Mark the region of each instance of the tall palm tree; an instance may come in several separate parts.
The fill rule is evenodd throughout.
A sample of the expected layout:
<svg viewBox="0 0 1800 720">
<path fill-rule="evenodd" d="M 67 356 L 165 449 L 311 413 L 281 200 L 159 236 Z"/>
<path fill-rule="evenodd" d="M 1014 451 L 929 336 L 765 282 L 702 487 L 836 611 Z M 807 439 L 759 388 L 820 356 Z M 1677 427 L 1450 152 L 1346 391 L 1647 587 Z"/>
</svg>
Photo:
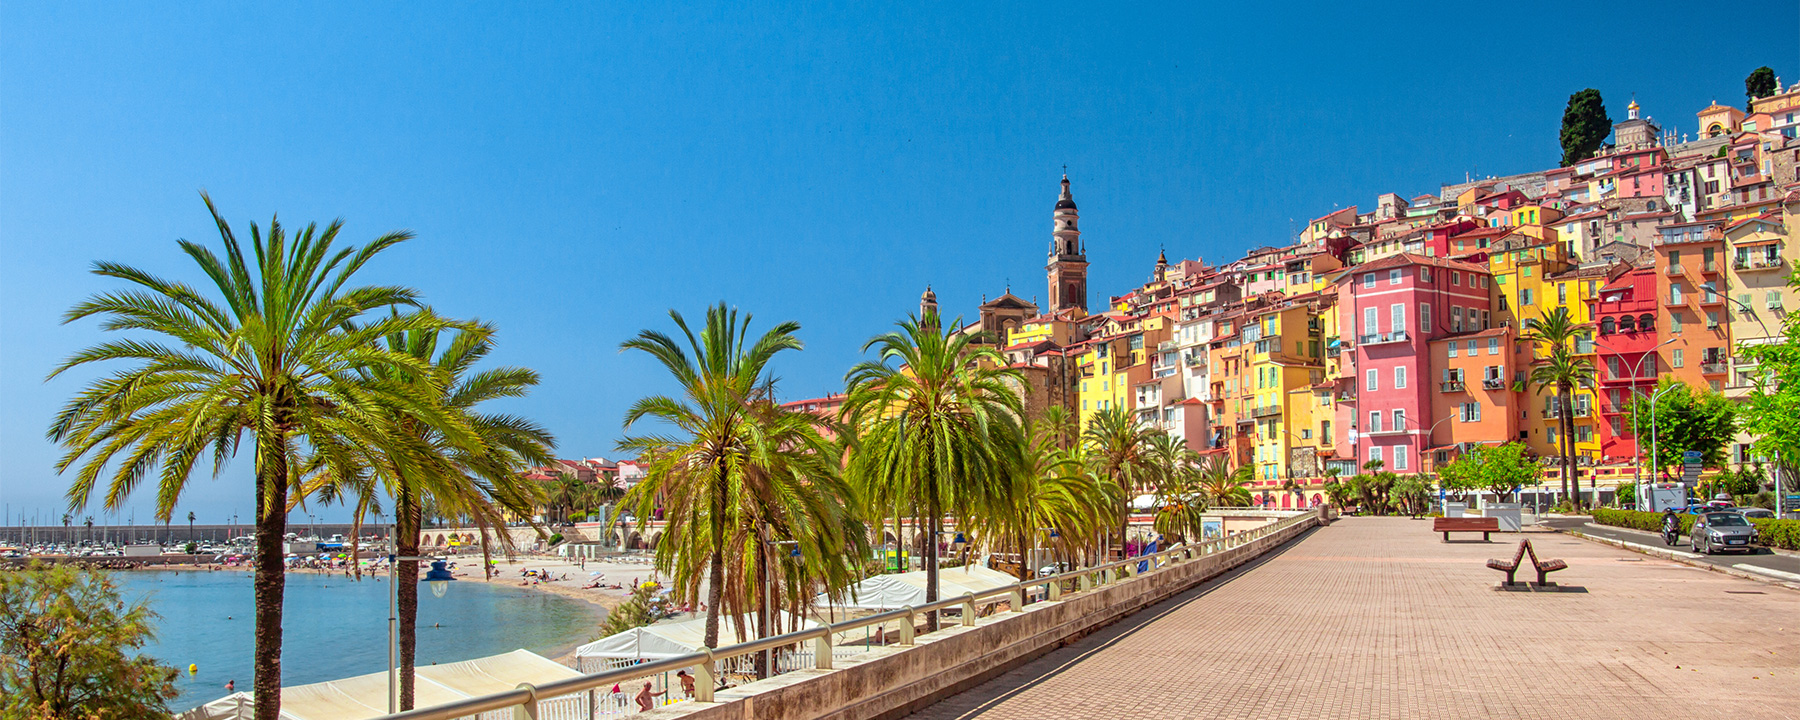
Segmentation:
<svg viewBox="0 0 1800 720">
<path fill-rule="evenodd" d="M 1254 481 L 1252 468 L 1248 464 L 1232 468 L 1225 454 L 1215 454 L 1206 457 L 1198 466 L 1197 479 L 1200 488 L 1212 504 L 1227 507 L 1248 507 L 1252 502 L 1252 495 L 1247 486 Z"/>
<path fill-rule="evenodd" d="M 100 342 L 70 357 L 50 374 L 116 360 L 132 366 L 89 382 L 57 415 L 47 435 L 68 449 L 55 466 L 60 471 L 78 468 L 67 497 L 74 508 L 87 504 L 111 464 L 111 477 L 101 489 L 103 506 L 116 510 L 146 478 L 155 478 L 158 518 L 169 518 L 197 463 L 209 459 L 217 470 L 235 454 L 247 432 L 254 447 L 256 517 L 254 691 L 257 720 L 278 719 L 284 573 L 282 540 L 298 454 L 308 452 L 339 472 L 352 473 L 351 447 L 387 448 L 395 412 L 435 421 L 442 413 L 415 389 L 370 380 L 373 369 L 425 370 L 416 359 L 380 347 L 373 341 L 391 332 L 442 327 L 446 322 L 425 311 L 394 314 L 361 324 L 373 311 L 415 307 L 417 292 L 400 286 L 350 286 L 355 274 L 380 253 L 411 237 L 405 232 L 388 233 L 361 247 L 333 248 L 342 221 L 321 229 L 311 224 L 291 238 L 278 221 L 271 221 L 266 235 L 253 223 L 248 249 L 203 194 L 224 246 L 223 258 L 204 245 L 184 240 L 178 243 L 218 293 L 214 298 L 187 284 L 117 263 L 97 263 L 94 273 L 127 282 L 131 288 L 98 294 L 70 309 L 64 322 L 100 316 L 107 331 L 137 331 L 145 336 Z"/>
<path fill-rule="evenodd" d="M 1082 436 L 1090 470 L 1103 479 L 1115 483 L 1120 491 L 1117 522 L 1117 548 L 1123 559 L 1126 549 L 1126 536 L 1130 515 L 1129 503 L 1133 496 L 1153 482 L 1156 470 L 1149 457 L 1153 431 L 1138 422 L 1130 410 L 1115 406 L 1099 412 L 1091 418 Z"/>
<path fill-rule="evenodd" d="M 635 507 L 638 518 L 649 518 L 660 505 L 667 524 L 655 558 L 659 570 L 672 576 L 675 594 L 696 605 L 702 583 L 707 587 L 704 645 L 717 648 L 723 592 L 728 584 L 743 580 L 726 574 L 732 532 L 743 526 L 740 498 L 771 470 L 772 459 L 802 450 L 772 445 L 760 424 L 759 403 L 769 402 L 768 364 L 778 352 L 801 349 L 797 323 L 782 322 L 752 341 L 748 328 L 752 317 L 720 304 L 707 310 L 705 325 L 697 336 L 678 311 L 669 313 L 684 338 L 680 341 L 661 332 L 645 330 L 621 346 L 651 354 L 674 378 L 681 389 L 681 398 L 657 394 L 640 399 L 626 412 L 625 428 L 647 418 L 667 423 L 676 432 L 627 437 L 618 444 L 620 450 L 636 452 L 647 465 L 645 479 L 626 493 L 623 503 Z"/>
<path fill-rule="evenodd" d="M 1592 387 L 1595 377 L 1595 369 L 1590 361 L 1574 354 L 1573 344 L 1581 332 L 1581 326 L 1574 321 L 1567 308 L 1558 306 L 1540 318 L 1528 319 L 1526 337 L 1539 345 L 1545 357 L 1534 362 L 1529 379 L 1539 393 L 1552 389 L 1558 409 L 1559 431 L 1558 453 L 1561 459 L 1564 494 L 1576 507 L 1581 506 L 1579 479 L 1574 473 L 1574 421 L 1571 397 L 1577 387 Z"/>
<path fill-rule="evenodd" d="M 396 556 L 417 556 L 420 552 L 426 505 L 464 518 L 481 530 L 484 561 L 493 548 L 485 539 L 492 536 L 509 555 L 515 550 L 512 535 L 505 530 L 508 517 L 527 517 L 542 499 L 542 488 L 520 474 L 525 467 L 551 463 L 552 434 L 531 421 L 514 416 L 481 412 L 480 406 L 492 400 L 525 397 L 538 382 L 538 375 L 529 369 L 506 367 L 477 370 L 477 365 L 492 351 L 492 327 L 473 323 L 448 332 L 433 329 L 396 332 L 380 340 L 383 348 L 422 363 L 421 369 L 376 368 L 370 371 L 372 381 L 412 389 L 416 396 L 434 405 L 440 413 L 430 422 L 394 409 L 390 420 L 396 448 L 372 452 L 352 451 L 359 461 L 349 473 L 334 472 L 331 463 L 302 487 L 326 500 L 346 494 L 358 497 L 359 512 L 379 494 L 394 498 Z M 414 704 L 418 561 L 401 561 L 396 568 L 401 711 L 411 709 Z"/>
<path fill-rule="evenodd" d="M 1154 471 L 1157 508 L 1153 523 L 1154 529 L 1160 534 L 1181 539 L 1202 537 L 1203 528 L 1202 515 L 1209 505 L 1200 483 L 1196 467 L 1199 456 L 1187 446 L 1186 440 L 1161 431 L 1152 436 L 1147 454 Z"/>
<path fill-rule="evenodd" d="M 1087 472 L 1076 450 L 1060 447 L 1059 418 L 1048 415 L 1026 425 L 1021 459 L 1009 490 L 992 499 L 998 502 L 978 513 L 975 526 L 991 537 L 1012 539 L 1021 555 L 1018 575 L 1021 581 L 1030 579 L 1034 563 L 1029 554 L 1040 538 L 1058 555 L 1066 557 L 1091 548 L 1096 538 L 1110 528 L 1117 504 L 1116 485 L 1099 481 Z"/>
<path fill-rule="evenodd" d="M 979 335 L 959 332 L 960 320 L 944 330 L 935 312 L 896 323 L 899 330 L 870 339 L 863 349 L 876 351 L 877 359 L 860 363 L 847 373 L 847 396 L 840 412 L 857 430 L 859 444 L 850 461 L 850 475 L 871 504 L 895 515 L 922 516 L 925 532 L 926 601 L 938 600 L 938 543 L 946 513 L 965 518 L 969 510 L 985 506 L 1006 489 L 1018 460 L 1022 400 L 1013 388 L 1023 380 L 991 345 L 978 344 Z M 937 612 L 926 616 L 928 628 L 937 628 Z"/>
</svg>

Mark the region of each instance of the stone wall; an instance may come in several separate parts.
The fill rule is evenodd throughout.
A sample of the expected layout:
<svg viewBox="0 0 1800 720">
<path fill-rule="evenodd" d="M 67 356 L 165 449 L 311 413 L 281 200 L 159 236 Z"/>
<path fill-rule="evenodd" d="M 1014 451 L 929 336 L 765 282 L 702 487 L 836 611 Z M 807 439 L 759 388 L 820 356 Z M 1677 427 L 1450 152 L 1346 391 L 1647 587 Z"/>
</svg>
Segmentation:
<svg viewBox="0 0 1800 720">
<path fill-rule="evenodd" d="M 1248 562 L 1309 531 L 1325 519 L 1324 510 L 1302 523 L 1235 548 L 1170 566 L 1103 587 L 1063 595 L 1061 599 L 1029 605 L 1022 613 L 1003 612 L 978 620 L 973 627 L 954 626 L 919 638 L 913 647 L 889 646 L 836 662 L 833 670 L 802 670 L 720 692 L 717 703 L 685 702 L 642 715 L 647 718 L 691 718 L 697 720 L 840 720 L 900 717 L 985 681 Z"/>
</svg>

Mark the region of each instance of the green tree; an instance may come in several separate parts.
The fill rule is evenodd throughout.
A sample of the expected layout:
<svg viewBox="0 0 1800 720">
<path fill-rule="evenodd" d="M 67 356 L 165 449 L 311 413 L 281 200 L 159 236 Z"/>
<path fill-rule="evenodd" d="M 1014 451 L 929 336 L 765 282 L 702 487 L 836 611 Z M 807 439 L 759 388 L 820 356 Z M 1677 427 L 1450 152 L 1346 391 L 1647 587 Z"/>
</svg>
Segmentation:
<svg viewBox="0 0 1800 720">
<path fill-rule="evenodd" d="M 732 533 L 745 525 L 740 499 L 757 486 L 756 476 L 769 472 L 775 457 L 796 449 L 769 445 L 758 424 L 757 406 L 770 400 L 769 362 L 780 352 L 801 349 L 797 323 L 782 322 L 753 340 L 749 332 L 751 317 L 721 303 L 707 310 L 705 325 L 697 336 L 680 313 L 670 310 L 670 316 L 682 334 L 682 340 L 648 329 L 622 344 L 622 349 L 643 351 L 656 359 L 678 384 L 681 396 L 650 395 L 635 402 L 624 417 L 626 430 L 645 418 L 667 424 L 674 432 L 630 436 L 619 442 L 618 449 L 637 453 L 646 465 L 646 478 L 627 492 L 621 504 L 633 507 L 637 518 L 651 519 L 660 505 L 666 525 L 656 558 L 657 568 L 672 577 L 673 591 L 689 605 L 698 604 L 701 584 L 707 587 L 704 645 L 718 648 L 722 597 L 727 585 L 744 582 L 739 574 L 726 574 Z"/>
<path fill-rule="evenodd" d="M 878 359 L 857 364 L 847 375 L 847 395 L 841 413 L 856 427 L 860 444 L 852 454 L 849 469 L 859 491 L 868 495 L 871 507 L 886 508 L 885 514 L 922 516 L 925 533 L 926 600 L 936 601 L 939 592 L 937 547 L 946 514 L 955 514 L 960 521 L 972 510 L 993 506 L 1016 472 L 1022 444 L 1022 401 L 1013 388 L 1023 381 L 991 345 L 977 344 L 978 335 L 961 333 L 959 320 L 944 331 L 936 314 L 900 322 L 898 331 L 878 336 L 865 344 L 865 351 L 876 350 Z M 927 614 L 927 627 L 937 628 L 936 612 Z"/>
<path fill-rule="evenodd" d="M 1461 491 L 1484 490 L 1495 493 L 1503 501 L 1522 487 L 1535 486 L 1541 483 L 1542 468 L 1529 454 L 1528 448 L 1523 443 L 1507 443 L 1500 446 L 1477 445 L 1437 471 L 1443 488 Z"/>
<path fill-rule="evenodd" d="M 1735 434 L 1737 405 L 1718 392 L 1696 390 L 1680 381 L 1665 377 L 1658 383 L 1654 405 L 1648 397 L 1637 397 L 1631 405 L 1631 411 L 1643 432 L 1639 442 L 1646 455 L 1655 454 L 1652 458 L 1664 481 L 1671 481 L 1680 477 L 1683 470 L 1684 454 L 1689 451 L 1700 452 L 1704 467 L 1722 467 L 1725 459 L 1724 449 Z"/>
<path fill-rule="evenodd" d="M 1563 154 L 1561 165 L 1567 167 L 1593 156 L 1600 148 L 1611 131 L 1612 122 L 1606 111 L 1600 92 L 1589 87 L 1571 95 L 1563 116 L 1560 137 Z"/>
<path fill-rule="evenodd" d="M 645 627 L 668 615 L 668 602 L 657 598 L 657 586 L 653 583 L 645 582 L 631 588 L 629 597 L 618 606 L 608 612 L 599 629 L 599 637 L 607 637 L 639 627 Z"/>
<path fill-rule="evenodd" d="M 1116 406 L 1100 411 L 1091 417 L 1082 437 L 1089 468 L 1097 477 L 1116 484 L 1119 489 L 1119 504 L 1116 511 L 1117 548 L 1122 558 L 1127 544 L 1126 532 L 1129 519 L 1129 503 L 1134 496 L 1154 482 L 1157 469 L 1150 460 L 1151 444 L 1154 433 L 1138 422 L 1133 412 L 1127 408 Z"/>
<path fill-rule="evenodd" d="M 1393 485 L 1391 492 L 1393 499 L 1399 510 L 1405 514 L 1416 517 L 1428 513 L 1433 488 L 1431 482 L 1422 475 L 1414 474 L 1398 478 Z"/>
<path fill-rule="evenodd" d="M 1789 312 L 1782 321 L 1780 333 L 1775 342 L 1739 345 L 1738 354 L 1743 360 L 1756 364 L 1752 376 L 1757 390 L 1740 400 L 1739 416 L 1742 429 L 1753 437 L 1753 451 L 1770 463 L 1781 486 L 1776 488 L 1777 494 L 1796 491 L 1800 477 L 1800 313 Z M 1800 289 L 1800 264 L 1789 278 L 1790 287 Z"/>
<path fill-rule="evenodd" d="M 1020 470 L 1011 477 L 1011 487 L 996 497 L 997 505 L 980 513 L 979 525 L 986 535 L 1011 539 L 1020 554 L 1018 575 L 1022 582 L 1033 576 L 1031 551 L 1042 543 L 1061 559 L 1096 548 L 1096 539 L 1110 527 L 1117 503 L 1116 486 L 1100 481 L 1087 472 L 1077 449 L 1061 447 L 1066 430 L 1058 417 L 1047 416 L 1027 424 Z"/>
<path fill-rule="evenodd" d="M 67 566 L 48 566 L 35 563 L 20 571 L 0 572 L 0 718 L 63 720 L 168 717 L 167 703 L 175 698 L 175 672 L 139 650 L 154 638 L 154 614 L 142 599 L 128 604 L 105 571 Z"/>
<path fill-rule="evenodd" d="M 1224 454 L 1208 455 L 1197 467 L 1197 479 L 1200 487 L 1211 505 L 1227 507 L 1248 507 L 1252 502 L 1252 495 L 1248 487 L 1253 481 L 1253 470 L 1248 464 L 1232 468 Z"/>
<path fill-rule="evenodd" d="M 312 224 L 291 238 L 278 221 L 271 221 L 266 235 L 252 223 L 249 253 L 210 201 L 203 196 L 225 246 L 223 258 L 203 245 L 183 240 L 178 244 L 218 292 L 215 299 L 188 285 L 117 263 L 97 263 L 94 273 L 127 282 L 132 288 L 98 294 L 70 309 L 64 322 L 100 316 L 104 330 L 141 333 L 145 336 L 105 341 L 74 354 L 50 375 L 107 362 L 131 363 L 131 367 L 92 380 L 58 413 L 47 435 L 68 449 L 55 466 L 60 471 L 78 468 L 68 495 L 71 507 L 85 506 L 110 466 L 111 480 L 103 489 L 103 506 L 117 510 L 144 479 L 155 479 L 158 519 L 169 518 L 197 463 L 210 460 L 217 470 L 235 454 L 245 433 L 251 435 L 255 461 L 255 648 L 253 660 L 256 720 L 276 720 L 279 714 L 285 533 L 289 495 L 300 480 L 296 465 L 303 452 L 334 473 L 354 474 L 354 448 L 392 448 L 392 419 L 397 412 L 439 423 L 443 412 L 415 394 L 417 390 L 374 380 L 376 370 L 426 371 L 416 359 L 379 347 L 376 340 L 392 332 L 445 327 L 449 323 L 425 311 L 383 315 L 376 312 L 416 307 L 417 292 L 400 286 L 351 286 L 355 274 L 380 253 L 411 237 L 405 232 L 389 233 L 362 247 L 333 250 L 341 220 L 321 230 Z"/>
<path fill-rule="evenodd" d="M 1525 338 L 1537 344 L 1539 353 L 1528 378 L 1540 394 L 1547 389 L 1554 391 L 1552 400 L 1556 409 L 1559 428 L 1558 449 L 1561 461 L 1564 496 L 1580 506 L 1580 478 L 1576 475 L 1574 459 L 1575 428 L 1572 395 L 1575 388 L 1592 387 L 1595 381 L 1595 371 L 1591 361 L 1574 353 L 1573 345 L 1582 332 L 1566 307 L 1558 306 L 1542 317 L 1527 319 Z"/>
<path fill-rule="evenodd" d="M 1203 514 L 1208 507 L 1206 493 L 1201 484 L 1197 468 L 1198 454 L 1189 449 L 1184 439 L 1159 431 L 1151 437 L 1148 457 L 1154 469 L 1156 505 L 1153 526 L 1156 531 L 1174 541 L 1203 537 Z"/>
<path fill-rule="evenodd" d="M 542 489 L 520 473 L 525 467 L 550 463 L 554 437 L 539 425 L 517 416 L 483 412 L 481 407 L 494 401 L 525 397 L 539 380 L 535 371 L 515 367 L 477 368 L 492 350 L 493 327 L 472 323 L 448 332 L 436 328 L 395 332 L 380 340 L 380 349 L 413 360 L 410 368 L 386 367 L 369 370 L 370 379 L 389 387 L 409 389 L 410 399 L 431 405 L 436 411 L 430 418 L 390 408 L 388 447 L 374 445 L 347 449 L 352 461 L 310 462 L 321 470 L 304 485 L 305 492 L 327 502 L 351 496 L 361 505 L 380 492 L 393 499 L 396 555 L 419 556 L 427 504 L 480 528 L 484 563 L 496 541 L 509 555 L 515 550 L 511 533 L 505 530 L 508 517 L 527 517 L 542 500 Z M 401 561 L 397 568 L 400 710 L 410 710 L 414 705 L 418 561 Z"/>
<path fill-rule="evenodd" d="M 1773 70 L 1766 65 L 1753 70 L 1746 78 L 1745 85 L 1747 99 L 1746 110 L 1754 113 L 1754 100 L 1771 96 L 1777 92 L 1777 79 Z"/>
</svg>

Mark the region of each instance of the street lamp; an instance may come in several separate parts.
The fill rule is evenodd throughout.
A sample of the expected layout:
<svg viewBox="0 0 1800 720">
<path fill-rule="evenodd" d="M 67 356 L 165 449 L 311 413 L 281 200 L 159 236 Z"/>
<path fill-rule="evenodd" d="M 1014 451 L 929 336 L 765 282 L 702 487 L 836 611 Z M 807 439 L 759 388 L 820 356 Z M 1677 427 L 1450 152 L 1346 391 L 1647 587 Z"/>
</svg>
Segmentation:
<svg viewBox="0 0 1800 720">
<path fill-rule="evenodd" d="M 1755 318 L 1763 330 L 1765 338 L 1774 337 L 1760 316 L 1749 306 L 1731 297 L 1727 294 L 1720 292 L 1712 282 L 1701 283 L 1700 288 L 1707 291 L 1722 297 L 1728 302 L 1741 308 L 1745 312 Z"/>
<path fill-rule="evenodd" d="M 431 567 L 422 580 L 430 585 L 433 596 L 442 598 L 446 593 L 448 582 L 455 580 L 445 561 L 431 556 L 407 556 L 389 555 L 390 587 L 390 615 L 388 623 L 389 656 L 388 683 L 389 714 L 399 713 L 398 662 L 398 586 L 397 569 L 400 561 L 431 561 Z"/>
<path fill-rule="evenodd" d="M 763 602 L 759 604 L 762 617 L 761 637 L 772 636 L 771 627 L 774 623 L 773 610 L 774 605 L 773 601 L 776 588 L 776 576 L 774 572 L 768 572 Z M 802 557 L 797 540 L 770 540 L 765 542 L 772 548 L 791 547 L 787 557 Z M 768 678 L 778 673 L 774 665 L 773 649 L 764 649 L 762 653 L 763 661 L 763 671 Z"/>
<path fill-rule="evenodd" d="M 1636 362 L 1631 365 L 1632 373 L 1629 391 L 1633 400 L 1640 396 L 1638 389 L 1642 362 L 1647 358 L 1654 356 L 1655 351 L 1663 347 L 1677 342 L 1680 338 L 1669 338 L 1641 354 Z M 1634 410 L 1633 417 L 1634 463 L 1634 484 L 1639 485 L 1635 490 L 1641 490 L 1642 481 L 1641 474 L 1641 444 L 1638 440 L 1639 434 L 1638 414 Z M 1636 503 L 1640 510 L 1644 509 L 1646 500 L 1645 493 L 1637 492 Z M 1604 343 L 1596 340 L 1595 344 L 1619 352 Z"/>
<path fill-rule="evenodd" d="M 1675 389 L 1678 385 L 1671 385 L 1661 390 L 1653 393 L 1650 400 L 1651 404 L 1652 446 L 1651 450 L 1652 472 L 1653 481 L 1660 475 L 1657 450 L 1656 399 L 1665 393 Z"/>
</svg>

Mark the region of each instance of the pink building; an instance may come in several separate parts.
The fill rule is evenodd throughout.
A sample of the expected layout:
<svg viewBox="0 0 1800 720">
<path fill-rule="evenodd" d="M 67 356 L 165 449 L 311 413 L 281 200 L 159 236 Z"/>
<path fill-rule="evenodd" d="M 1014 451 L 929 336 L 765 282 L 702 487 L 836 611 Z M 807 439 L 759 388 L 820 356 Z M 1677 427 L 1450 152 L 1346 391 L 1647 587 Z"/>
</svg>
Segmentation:
<svg viewBox="0 0 1800 720">
<path fill-rule="evenodd" d="M 1446 419 L 1432 416 L 1435 373 L 1428 343 L 1433 340 L 1478 332 L 1486 328 L 1461 318 L 1488 315 L 1491 301 L 1485 283 L 1475 279 L 1489 275 L 1485 267 L 1446 259 L 1403 253 L 1370 262 L 1339 277 L 1336 286 L 1345 354 L 1349 355 L 1349 401 L 1337 403 L 1337 423 L 1348 430 L 1335 445 L 1338 457 L 1355 457 L 1357 465 L 1380 459 L 1388 470 L 1404 474 L 1424 471 L 1421 452 L 1428 446 L 1433 425 Z"/>
</svg>

